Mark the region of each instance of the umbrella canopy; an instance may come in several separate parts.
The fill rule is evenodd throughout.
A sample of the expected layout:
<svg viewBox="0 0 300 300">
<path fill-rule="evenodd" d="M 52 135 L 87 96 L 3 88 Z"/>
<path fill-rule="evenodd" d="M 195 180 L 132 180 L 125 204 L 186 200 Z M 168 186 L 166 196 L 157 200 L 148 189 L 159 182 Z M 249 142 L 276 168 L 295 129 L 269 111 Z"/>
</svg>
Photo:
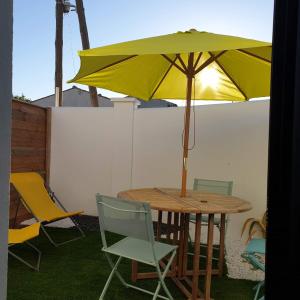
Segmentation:
<svg viewBox="0 0 300 300">
<path fill-rule="evenodd" d="M 186 69 L 183 65 L 187 66 L 189 53 L 194 53 L 194 60 L 195 70 L 199 69 L 195 76 L 195 89 L 193 93 L 194 99 L 209 100 L 218 100 L 241 101 L 251 98 L 268 96 L 270 92 L 270 76 L 271 44 L 254 40 L 191 30 L 186 32 L 180 32 L 171 34 L 121 43 L 88 50 L 80 51 L 81 67 L 77 75 L 70 81 L 84 84 L 88 84 L 137 97 L 145 100 L 166 98 L 171 99 L 186 99 Z M 201 67 L 204 63 L 211 61 L 206 68 Z"/>
<path fill-rule="evenodd" d="M 186 99 L 185 127 L 182 180 L 182 196 L 185 196 L 186 190 L 187 164 L 190 116 L 191 99 L 210 100 L 244 101 L 252 98 L 269 96 L 270 90 L 271 55 L 272 49 L 270 43 L 242 38 L 197 31 L 193 29 L 189 31 L 131 41 L 88 50 L 80 51 L 81 66 L 77 75 L 70 81 L 103 88 L 137 97 L 147 101 L 153 99 Z"/>
</svg>

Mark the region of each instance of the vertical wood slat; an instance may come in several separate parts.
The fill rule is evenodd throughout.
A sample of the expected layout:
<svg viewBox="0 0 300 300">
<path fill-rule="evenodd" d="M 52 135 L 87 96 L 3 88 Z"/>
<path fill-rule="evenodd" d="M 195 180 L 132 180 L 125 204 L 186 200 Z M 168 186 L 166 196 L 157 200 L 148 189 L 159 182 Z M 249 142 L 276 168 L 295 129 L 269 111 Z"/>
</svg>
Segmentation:
<svg viewBox="0 0 300 300">
<path fill-rule="evenodd" d="M 11 172 L 25 172 L 34 171 L 39 173 L 47 180 L 49 180 L 51 132 L 51 110 L 27 103 L 14 100 L 12 102 L 12 134 L 11 161 Z M 31 216 L 21 204 L 18 211 L 17 209 L 19 203 L 18 195 L 14 188 L 11 186 L 10 201 L 10 225 L 14 224 L 15 214 L 17 213 L 16 225 L 17 224 Z"/>
<path fill-rule="evenodd" d="M 210 299 L 211 287 L 212 264 L 213 247 L 213 243 L 214 223 L 214 214 L 209 214 L 208 224 L 207 243 L 207 254 L 206 261 L 207 259 L 206 266 L 205 285 L 205 300 L 209 300 Z"/>
<path fill-rule="evenodd" d="M 225 241 L 226 223 L 226 218 L 225 214 L 221 214 L 220 234 L 220 241 L 219 256 L 218 263 L 219 277 L 222 277 L 223 275 L 224 264 L 225 258 Z"/>
<path fill-rule="evenodd" d="M 51 108 L 47 108 L 46 115 L 46 142 L 45 161 L 45 173 L 46 171 L 45 177 L 45 181 L 47 185 L 50 185 L 49 181 L 50 177 L 50 166 L 51 156 L 50 158 L 51 150 L 51 128 L 52 112 Z"/>
<path fill-rule="evenodd" d="M 192 283 L 192 299 L 197 299 L 198 293 L 199 270 L 200 256 L 200 246 L 201 236 L 200 238 L 201 230 L 201 214 L 196 214 L 196 218 L 195 235 L 194 244 L 195 250 L 194 248 L 193 267 L 193 275 L 197 276 L 193 276 Z"/>
</svg>

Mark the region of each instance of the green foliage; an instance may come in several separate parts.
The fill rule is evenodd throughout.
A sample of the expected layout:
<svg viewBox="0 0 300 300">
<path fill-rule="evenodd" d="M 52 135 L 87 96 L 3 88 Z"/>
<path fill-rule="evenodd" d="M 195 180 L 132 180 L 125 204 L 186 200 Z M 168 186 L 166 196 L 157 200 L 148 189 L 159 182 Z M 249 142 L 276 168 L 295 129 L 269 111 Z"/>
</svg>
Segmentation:
<svg viewBox="0 0 300 300">
<path fill-rule="evenodd" d="M 13 98 L 15 100 L 23 102 L 30 103 L 31 101 L 31 99 L 26 97 L 23 93 L 20 97 L 19 95 L 14 95 Z"/>
</svg>

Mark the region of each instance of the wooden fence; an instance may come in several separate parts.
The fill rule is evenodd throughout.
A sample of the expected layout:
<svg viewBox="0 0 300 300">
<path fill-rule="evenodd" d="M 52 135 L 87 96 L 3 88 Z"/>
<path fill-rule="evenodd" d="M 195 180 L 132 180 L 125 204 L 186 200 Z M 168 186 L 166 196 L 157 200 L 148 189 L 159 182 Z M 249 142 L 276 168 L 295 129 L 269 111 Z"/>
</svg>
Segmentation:
<svg viewBox="0 0 300 300">
<path fill-rule="evenodd" d="M 49 173 L 49 161 L 50 139 L 50 110 L 24 102 L 13 100 L 12 105 L 12 126 L 11 149 L 11 172 L 17 172 L 34 171 L 39 173 L 47 180 Z M 16 219 L 16 224 L 31 216 L 22 205 L 19 205 L 18 195 L 14 188 L 11 185 L 10 212 L 10 226 L 14 226 Z"/>
</svg>

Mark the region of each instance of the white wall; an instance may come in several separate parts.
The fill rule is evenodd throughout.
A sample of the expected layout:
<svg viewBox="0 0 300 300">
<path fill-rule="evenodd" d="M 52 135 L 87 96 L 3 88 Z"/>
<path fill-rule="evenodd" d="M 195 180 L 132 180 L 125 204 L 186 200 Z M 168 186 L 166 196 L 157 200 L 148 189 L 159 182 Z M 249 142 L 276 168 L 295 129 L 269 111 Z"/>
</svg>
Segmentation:
<svg viewBox="0 0 300 300">
<path fill-rule="evenodd" d="M 182 154 L 181 137 L 183 125 L 184 108 L 159 108 L 132 110 L 134 102 L 123 103 L 117 102 L 114 109 L 76 108 L 53 108 L 51 167 L 51 185 L 69 209 L 78 209 L 82 207 L 87 213 L 96 215 L 94 195 L 98 192 L 105 194 L 115 195 L 117 191 L 129 188 L 161 186 L 166 187 L 180 187 L 181 177 L 181 160 Z M 231 239 L 238 239 L 243 221 L 250 216 L 261 217 L 266 207 L 267 154 L 268 146 L 268 121 L 269 101 L 200 106 L 195 107 L 196 133 L 195 149 L 190 151 L 188 185 L 191 189 L 194 177 L 213 179 L 234 180 L 233 194 L 251 202 L 254 209 L 247 213 L 232 215 L 229 230 Z M 127 114 L 123 106 L 128 105 Z M 191 130 L 191 142 L 193 139 L 193 130 Z M 126 116 L 120 117 L 121 110 Z M 123 158 L 127 163 L 122 163 Z M 122 109 L 117 105 L 123 105 Z"/>
<path fill-rule="evenodd" d="M 113 109 L 109 108 L 53 108 L 52 113 L 51 162 L 51 171 L 50 184 L 57 195 L 62 201 L 68 210 L 79 210 L 84 209 L 86 214 L 96 214 L 95 199 L 95 193 L 100 192 L 104 194 L 111 194 L 111 182 L 112 146 L 113 132 L 112 128 L 113 120 Z"/>
<path fill-rule="evenodd" d="M 221 180 L 234 180 L 233 195 L 249 201 L 253 204 L 253 210 L 246 213 L 230 215 L 229 232 L 228 238 L 239 239 L 242 225 L 246 218 L 252 216 L 261 217 L 266 209 L 267 163 L 268 139 L 268 119 L 269 101 L 255 102 L 199 106 L 195 108 L 196 125 L 195 146 L 189 155 L 188 187 L 192 188 L 194 177 Z M 181 137 L 183 125 L 184 108 L 172 108 L 167 110 L 159 110 L 152 109 L 138 111 L 135 117 L 133 183 L 134 187 L 153 186 L 160 186 L 179 187 L 181 183 L 182 146 Z M 193 129 L 189 140 L 193 141 Z"/>
</svg>

